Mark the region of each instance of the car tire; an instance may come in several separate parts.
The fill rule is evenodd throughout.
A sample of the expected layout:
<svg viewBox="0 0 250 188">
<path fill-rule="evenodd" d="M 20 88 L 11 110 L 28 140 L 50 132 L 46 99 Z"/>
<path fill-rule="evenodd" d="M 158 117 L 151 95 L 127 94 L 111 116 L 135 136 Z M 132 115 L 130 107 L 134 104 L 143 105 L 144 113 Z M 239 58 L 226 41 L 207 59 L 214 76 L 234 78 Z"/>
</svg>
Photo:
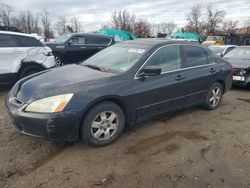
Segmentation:
<svg viewBox="0 0 250 188">
<path fill-rule="evenodd" d="M 54 57 L 56 63 L 56 67 L 59 67 L 64 65 L 64 64 L 61 59 L 61 57 L 57 54 L 55 54 Z"/>
<path fill-rule="evenodd" d="M 213 84 L 210 88 L 208 92 L 205 100 L 204 107 L 208 110 L 215 110 L 219 105 L 223 97 L 223 88 L 221 84 L 217 82 Z"/>
<path fill-rule="evenodd" d="M 27 66 L 21 69 L 19 75 L 19 79 L 23 78 L 24 77 L 28 76 L 32 74 L 34 74 L 43 70 L 41 67 L 34 65 L 29 65 L 31 66 Z"/>
<path fill-rule="evenodd" d="M 86 144 L 98 147 L 105 146 L 110 144 L 114 142 L 121 134 L 125 126 L 125 117 L 123 112 L 121 108 L 116 104 L 112 102 L 102 102 L 96 105 L 92 108 L 90 110 L 85 117 L 83 121 L 80 133 L 82 135 L 80 135 L 82 139 Z"/>
</svg>

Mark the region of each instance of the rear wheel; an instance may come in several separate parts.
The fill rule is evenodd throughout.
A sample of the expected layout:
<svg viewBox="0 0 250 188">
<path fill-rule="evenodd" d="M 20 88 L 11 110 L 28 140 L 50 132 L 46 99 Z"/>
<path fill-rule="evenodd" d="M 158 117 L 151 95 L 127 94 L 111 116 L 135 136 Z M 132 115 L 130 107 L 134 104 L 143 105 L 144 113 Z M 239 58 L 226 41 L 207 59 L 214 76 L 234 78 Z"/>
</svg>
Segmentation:
<svg viewBox="0 0 250 188">
<path fill-rule="evenodd" d="M 90 145 L 97 146 L 97 147 L 104 146 L 110 144 L 116 140 L 121 134 L 124 128 L 125 124 L 125 119 L 124 114 L 122 110 L 119 106 L 114 103 L 110 102 L 102 102 L 93 107 L 87 114 L 83 122 L 81 132 L 81 137 L 85 143 Z"/>
<path fill-rule="evenodd" d="M 19 79 L 20 79 L 22 78 L 41 71 L 44 70 L 40 67 L 35 65 L 29 65 L 31 66 L 27 66 L 23 68 L 20 70 Z"/>
<path fill-rule="evenodd" d="M 58 67 L 64 65 L 59 55 L 57 54 L 54 55 L 54 56 L 57 68 Z"/>
<path fill-rule="evenodd" d="M 219 83 L 214 83 L 209 90 L 207 95 L 205 103 L 204 102 L 204 107 L 209 110 L 215 110 L 219 105 L 222 99 L 223 95 L 223 88 L 221 84 Z"/>
</svg>

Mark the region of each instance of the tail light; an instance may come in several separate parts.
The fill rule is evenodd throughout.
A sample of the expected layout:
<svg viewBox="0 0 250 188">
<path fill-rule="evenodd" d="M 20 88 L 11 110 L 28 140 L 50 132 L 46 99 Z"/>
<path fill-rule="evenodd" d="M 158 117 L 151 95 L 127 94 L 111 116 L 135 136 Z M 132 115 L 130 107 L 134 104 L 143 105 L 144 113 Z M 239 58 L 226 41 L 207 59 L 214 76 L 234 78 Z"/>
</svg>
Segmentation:
<svg viewBox="0 0 250 188">
<path fill-rule="evenodd" d="M 235 68 L 231 67 L 227 70 L 231 73 L 235 73 L 236 72 Z"/>
<path fill-rule="evenodd" d="M 47 52 L 43 54 L 46 56 L 53 56 L 52 52 Z"/>
</svg>

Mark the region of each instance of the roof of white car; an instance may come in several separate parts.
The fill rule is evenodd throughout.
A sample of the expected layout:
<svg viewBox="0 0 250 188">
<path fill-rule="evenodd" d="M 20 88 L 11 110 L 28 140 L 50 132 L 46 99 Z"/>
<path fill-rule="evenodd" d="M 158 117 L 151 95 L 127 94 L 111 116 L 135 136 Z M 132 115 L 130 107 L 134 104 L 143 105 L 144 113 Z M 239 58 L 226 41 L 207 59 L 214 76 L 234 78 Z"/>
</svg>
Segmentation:
<svg viewBox="0 0 250 188">
<path fill-rule="evenodd" d="M 6 34 L 15 35 L 22 36 L 31 37 L 35 37 L 30 34 L 21 33 L 17 32 L 7 31 L 0 31 L 0 34 Z"/>
</svg>

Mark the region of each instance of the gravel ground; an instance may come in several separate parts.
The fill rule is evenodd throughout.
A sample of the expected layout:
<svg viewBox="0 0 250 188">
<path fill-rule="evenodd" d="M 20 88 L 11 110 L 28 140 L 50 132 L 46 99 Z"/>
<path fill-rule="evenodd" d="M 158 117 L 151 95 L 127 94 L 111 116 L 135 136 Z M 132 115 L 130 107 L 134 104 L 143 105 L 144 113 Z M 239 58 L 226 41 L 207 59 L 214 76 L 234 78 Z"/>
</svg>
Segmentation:
<svg viewBox="0 0 250 188">
<path fill-rule="evenodd" d="M 183 187 L 187 188 L 218 187 L 233 188 L 250 187 L 250 89 L 233 89 L 226 94 L 220 107 L 215 111 L 207 111 L 199 107 L 176 113 L 169 118 L 165 116 L 139 125 L 123 134 L 114 144 L 101 148 L 90 147 L 78 142 L 68 146 L 60 146 L 19 134 L 13 128 L 6 112 L 4 100 L 9 88 L 1 88 L 0 93 L 0 187 L 42 187 L 68 187 L 127 187 L 155 187 L 174 188 Z"/>
</svg>

